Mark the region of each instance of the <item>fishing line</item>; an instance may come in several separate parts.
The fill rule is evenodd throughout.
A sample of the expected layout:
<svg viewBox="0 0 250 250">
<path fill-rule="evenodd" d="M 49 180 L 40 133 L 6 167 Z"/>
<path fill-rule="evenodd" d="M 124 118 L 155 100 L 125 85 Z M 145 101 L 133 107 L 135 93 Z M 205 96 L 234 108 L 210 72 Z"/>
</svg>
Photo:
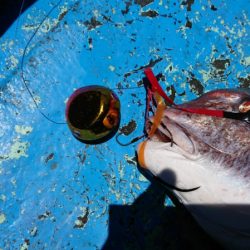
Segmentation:
<svg viewBox="0 0 250 250">
<path fill-rule="evenodd" d="M 113 90 L 131 90 L 135 89 L 144 88 L 143 84 L 142 86 L 130 87 L 117 87 L 111 89 Z"/>
<path fill-rule="evenodd" d="M 40 114 L 47 120 L 55 124 L 61 125 L 62 124 L 66 124 L 66 122 L 58 122 L 51 118 L 42 111 L 39 106 L 36 100 L 33 95 L 31 90 L 27 83 L 28 83 L 28 81 L 25 77 L 24 72 L 24 61 L 29 47 L 34 38 L 43 24 L 52 12 L 61 4 L 62 0 L 59 0 L 50 10 L 44 17 L 37 27 L 32 35 L 29 39 L 24 49 L 24 51 L 21 60 L 21 67 L 20 65 L 21 71 L 21 77 L 22 81 L 32 100 Z M 121 90 L 131 90 L 145 87 L 142 85 L 143 86 L 131 87 L 118 87 L 112 89 Z M 21 13 L 24 5 L 24 0 L 23 0 L 19 16 L 20 16 Z"/>
<path fill-rule="evenodd" d="M 24 76 L 24 71 L 23 67 L 24 65 L 24 61 L 28 48 L 38 31 L 45 21 L 54 10 L 60 5 L 63 0 L 59 0 L 50 10 L 45 16 L 39 24 L 38 26 L 28 41 L 24 49 L 24 51 L 21 60 L 21 67 L 20 65 L 21 71 L 21 78 L 25 87 L 34 103 L 37 109 L 42 116 L 49 121 L 55 124 L 59 124 L 58 125 L 62 124 L 66 124 L 66 122 L 58 122 L 52 119 L 43 112 L 40 108 L 31 91 L 27 83 L 28 81 Z"/>
<path fill-rule="evenodd" d="M 181 192 L 191 192 L 199 189 L 200 187 L 200 186 L 192 188 L 186 188 L 188 189 L 182 188 L 180 188 L 173 185 L 169 184 L 158 177 L 157 176 L 153 176 L 153 178 L 167 188 L 171 190 L 173 190 Z"/>
<path fill-rule="evenodd" d="M 20 17 L 23 10 L 25 0 L 22 0 L 21 6 L 20 9 L 18 16 L 18 18 L 15 31 L 15 38 L 16 40 L 18 25 L 19 27 Z"/>
</svg>

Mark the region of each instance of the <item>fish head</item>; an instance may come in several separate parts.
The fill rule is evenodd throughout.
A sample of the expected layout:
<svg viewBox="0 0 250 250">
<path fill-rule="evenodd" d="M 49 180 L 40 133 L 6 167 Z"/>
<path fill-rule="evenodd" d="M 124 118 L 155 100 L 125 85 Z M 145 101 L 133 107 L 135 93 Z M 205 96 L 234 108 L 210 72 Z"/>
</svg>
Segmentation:
<svg viewBox="0 0 250 250">
<path fill-rule="evenodd" d="M 248 90 L 216 90 L 207 93 L 199 98 L 181 105 L 178 105 L 181 109 L 173 107 L 166 107 L 162 116 L 160 124 L 153 136 L 140 144 L 138 148 L 139 164 L 168 185 L 178 187 L 178 189 L 187 190 L 200 188 L 192 192 L 176 192 L 184 203 L 203 204 L 203 203 L 220 204 L 225 202 L 232 203 L 250 202 L 250 196 L 248 190 L 250 190 L 250 124 L 245 120 L 241 120 L 217 117 L 192 113 L 183 110 L 191 107 L 202 109 L 221 110 L 234 113 L 239 113 L 243 106 L 250 101 L 250 94 Z M 148 131 L 155 117 L 151 117 L 147 123 Z M 215 197 L 215 192 L 219 195 Z"/>
</svg>

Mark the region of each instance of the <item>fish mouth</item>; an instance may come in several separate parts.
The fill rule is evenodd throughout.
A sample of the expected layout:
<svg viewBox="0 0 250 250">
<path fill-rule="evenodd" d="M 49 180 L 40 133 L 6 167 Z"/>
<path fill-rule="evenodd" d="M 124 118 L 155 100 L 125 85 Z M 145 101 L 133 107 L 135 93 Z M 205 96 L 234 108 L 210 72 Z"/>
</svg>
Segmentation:
<svg viewBox="0 0 250 250">
<path fill-rule="evenodd" d="M 164 116 L 161 121 L 157 129 L 153 135 L 150 138 L 151 141 L 163 143 L 168 147 L 168 150 L 177 151 L 189 158 L 193 158 L 196 156 L 197 152 L 196 148 L 196 144 L 194 140 L 191 135 L 187 132 L 185 128 L 173 121 L 168 116 Z M 149 132 L 151 127 L 153 123 L 153 117 L 151 117 L 148 122 L 146 130 Z"/>
<path fill-rule="evenodd" d="M 155 177 L 159 177 L 161 179 L 165 186 L 172 190 L 183 192 L 190 192 L 199 188 L 200 186 L 193 183 L 185 173 L 189 172 L 186 167 L 182 168 L 182 163 L 191 160 L 189 166 L 196 168 L 196 164 L 191 163 L 201 158 L 197 150 L 196 140 L 179 124 L 174 121 L 167 116 L 166 115 L 166 111 L 164 115 L 161 119 L 162 120 L 153 134 L 151 132 L 154 125 L 154 117 L 149 118 L 146 125 L 146 130 L 149 136 L 149 138 L 138 145 L 137 153 L 139 166 L 149 172 Z M 188 183 L 187 187 L 183 182 L 172 182 L 172 180 L 167 177 L 166 171 L 173 171 L 175 176 L 180 176 L 184 175 L 190 185 L 190 189 Z"/>
</svg>

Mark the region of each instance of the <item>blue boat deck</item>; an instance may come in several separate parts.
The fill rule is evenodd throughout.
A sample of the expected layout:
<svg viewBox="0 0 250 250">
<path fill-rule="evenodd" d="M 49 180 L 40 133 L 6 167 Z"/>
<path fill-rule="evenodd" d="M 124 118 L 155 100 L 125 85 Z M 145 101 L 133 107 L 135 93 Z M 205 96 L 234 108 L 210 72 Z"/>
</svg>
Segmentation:
<svg viewBox="0 0 250 250">
<path fill-rule="evenodd" d="M 192 220 L 173 206 L 164 189 L 156 184 L 151 184 L 138 170 L 135 154 L 137 143 L 124 147 L 120 146 L 114 138 L 102 144 L 94 145 L 85 145 L 75 139 L 66 125 L 53 123 L 44 118 L 39 110 L 56 122 L 65 122 L 65 106 L 67 99 L 75 89 L 92 84 L 105 86 L 114 90 L 121 101 L 121 129 L 126 133 L 120 140 L 127 142 L 143 133 L 146 97 L 146 92 L 142 85 L 143 69 L 150 65 L 160 80 L 161 86 L 178 104 L 196 97 L 211 89 L 242 87 L 249 88 L 250 84 L 249 67 L 250 63 L 249 18 L 250 2 L 245 0 L 209 1 L 194 0 L 178 1 L 129 0 L 125 1 L 90 1 L 62 0 L 44 20 L 44 18 L 58 2 L 54 0 L 39 0 L 24 12 L 0 39 L 0 225 L 0 249 L 146 249 L 186 249 L 187 245 L 198 250 L 205 240 L 208 248 L 215 245 L 193 225 L 191 230 L 186 228 Z M 21 78 L 22 73 L 38 105 L 39 111 L 31 98 Z M 183 235 L 186 231 L 191 231 L 190 235 Z"/>
</svg>

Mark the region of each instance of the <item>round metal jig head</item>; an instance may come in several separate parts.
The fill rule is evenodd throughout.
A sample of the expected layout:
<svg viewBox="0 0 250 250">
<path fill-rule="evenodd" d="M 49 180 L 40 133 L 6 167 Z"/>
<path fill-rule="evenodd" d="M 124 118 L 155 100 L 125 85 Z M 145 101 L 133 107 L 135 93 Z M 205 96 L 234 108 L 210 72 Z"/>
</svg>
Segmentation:
<svg viewBox="0 0 250 250">
<path fill-rule="evenodd" d="M 110 139 L 117 131 L 119 127 L 120 121 L 120 102 L 118 98 L 114 92 L 110 89 L 102 86 L 95 85 L 91 85 L 79 89 L 74 92 L 70 97 L 67 103 L 66 110 L 66 120 L 69 127 L 73 135 L 79 140 L 84 143 L 91 144 L 95 144 L 102 143 Z"/>
</svg>

